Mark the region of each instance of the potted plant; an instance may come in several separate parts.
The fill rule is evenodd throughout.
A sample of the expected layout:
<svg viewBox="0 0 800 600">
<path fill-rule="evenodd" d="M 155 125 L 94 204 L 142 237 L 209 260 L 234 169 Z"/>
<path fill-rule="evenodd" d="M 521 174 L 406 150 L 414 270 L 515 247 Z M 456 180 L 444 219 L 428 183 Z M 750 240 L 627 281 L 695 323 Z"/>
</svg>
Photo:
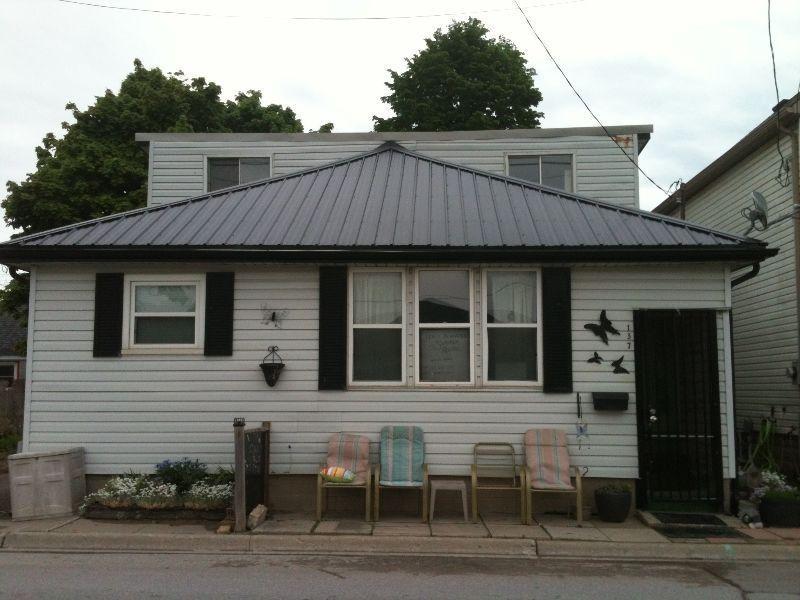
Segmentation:
<svg viewBox="0 0 800 600">
<path fill-rule="evenodd" d="M 629 514 L 632 502 L 632 494 L 631 487 L 626 484 L 609 484 L 598 488 L 595 492 L 595 502 L 600 519 L 607 522 L 621 522 L 625 521 Z"/>
<path fill-rule="evenodd" d="M 763 471 L 762 476 L 762 485 L 754 490 L 752 500 L 759 502 L 759 511 L 764 525 L 778 527 L 800 527 L 800 489 L 788 484 L 784 476 L 776 471 Z"/>
</svg>

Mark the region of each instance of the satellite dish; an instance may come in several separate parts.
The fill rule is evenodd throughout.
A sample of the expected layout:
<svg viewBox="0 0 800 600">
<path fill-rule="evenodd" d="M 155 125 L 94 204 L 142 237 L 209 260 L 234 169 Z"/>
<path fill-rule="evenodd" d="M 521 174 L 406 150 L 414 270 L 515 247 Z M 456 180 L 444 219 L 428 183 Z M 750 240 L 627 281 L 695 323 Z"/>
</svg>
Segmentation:
<svg viewBox="0 0 800 600">
<path fill-rule="evenodd" d="M 750 226 L 744 235 L 748 235 L 752 230 L 761 231 L 767 230 L 768 224 L 768 211 L 766 199 L 760 192 L 752 191 L 751 196 L 753 206 L 745 207 L 741 212 L 742 216 L 750 221 Z"/>
</svg>

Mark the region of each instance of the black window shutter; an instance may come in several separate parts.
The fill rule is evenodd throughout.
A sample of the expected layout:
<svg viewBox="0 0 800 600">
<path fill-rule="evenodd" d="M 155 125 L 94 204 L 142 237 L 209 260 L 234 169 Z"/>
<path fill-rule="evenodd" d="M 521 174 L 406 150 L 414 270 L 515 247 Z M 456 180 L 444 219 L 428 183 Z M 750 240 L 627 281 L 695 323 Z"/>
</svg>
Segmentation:
<svg viewBox="0 0 800 600">
<path fill-rule="evenodd" d="M 120 357 L 122 340 L 124 273 L 97 273 L 95 284 L 95 305 L 93 351 L 93 357 Z"/>
<path fill-rule="evenodd" d="M 569 393 L 573 391 L 572 364 L 571 288 L 571 271 L 567 268 L 543 268 L 542 273 L 542 307 L 543 369 L 544 383 L 543 388 L 545 393 Z"/>
<path fill-rule="evenodd" d="M 209 356 L 231 356 L 233 352 L 233 320 L 234 298 L 234 272 L 207 272 L 206 277 L 205 327 L 204 355 Z"/>
<path fill-rule="evenodd" d="M 319 278 L 319 345 L 318 390 L 342 390 L 346 388 L 347 343 L 347 267 L 321 267 Z"/>
</svg>

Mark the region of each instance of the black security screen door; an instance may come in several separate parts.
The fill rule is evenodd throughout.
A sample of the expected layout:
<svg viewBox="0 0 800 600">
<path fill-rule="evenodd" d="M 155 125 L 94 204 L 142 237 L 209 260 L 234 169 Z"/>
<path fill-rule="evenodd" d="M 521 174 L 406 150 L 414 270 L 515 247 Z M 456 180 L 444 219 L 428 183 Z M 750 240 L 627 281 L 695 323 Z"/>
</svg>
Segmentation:
<svg viewBox="0 0 800 600">
<path fill-rule="evenodd" d="M 722 467 L 716 313 L 708 310 L 654 310 L 634 312 L 634 324 L 640 480 L 637 496 L 642 507 L 676 510 L 717 510 L 722 504 Z"/>
</svg>

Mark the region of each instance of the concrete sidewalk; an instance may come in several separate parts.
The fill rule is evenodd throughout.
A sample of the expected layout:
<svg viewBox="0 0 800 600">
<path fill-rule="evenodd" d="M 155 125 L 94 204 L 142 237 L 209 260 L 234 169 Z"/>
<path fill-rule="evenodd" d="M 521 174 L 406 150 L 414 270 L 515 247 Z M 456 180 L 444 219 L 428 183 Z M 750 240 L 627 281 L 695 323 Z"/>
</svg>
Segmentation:
<svg viewBox="0 0 800 600">
<path fill-rule="evenodd" d="M 489 520 L 476 524 L 457 522 L 436 522 L 431 525 L 405 520 L 391 520 L 374 524 L 348 520 L 315 522 L 309 519 L 286 516 L 268 520 L 257 531 L 246 534 L 217 535 L 208 525 L 97 521 L 74 517 L 24 522 L 0 521 L 0 549 L 8 551 L 114 551 L 276 554 L 296 554 L 342 556 L 385 555 L 458 556 L 536 559 L 541 558 L 566 558 L 683 561 L 777 560 L 800 561 L 800 530 L 786 530 L 787 538 L 781 538 L 769 531 L 759 530 L 774 535 L 765 541 L 749 538 L 736 538 L 713 540 L 672 541 L 634 520 L 623 524 L 587 523 L 585 527 L 564 524 L 559 517 L 542 517 L 539 526 L 525 526 L 506 520 Z"/>
</svg>

